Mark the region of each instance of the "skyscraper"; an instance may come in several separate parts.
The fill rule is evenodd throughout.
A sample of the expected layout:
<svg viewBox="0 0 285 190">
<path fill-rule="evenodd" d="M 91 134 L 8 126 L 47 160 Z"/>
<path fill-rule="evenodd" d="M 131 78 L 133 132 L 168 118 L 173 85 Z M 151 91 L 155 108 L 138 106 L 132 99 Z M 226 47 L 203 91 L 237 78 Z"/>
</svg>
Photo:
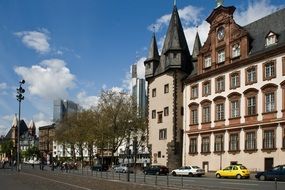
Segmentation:
<svg viewBox="0 0 285 190">
<path fill-rule="evenodd" d="M 72 101 L 68 100 L 64 100 L 58 99 L 59 100 L 54 100 L 53 118 L 54 123 L 55 122 L 58 122 L 66 116 L 71 113 L 76 113 L 79 109 L 79 105 L 75 103 Z"/>
</svg>

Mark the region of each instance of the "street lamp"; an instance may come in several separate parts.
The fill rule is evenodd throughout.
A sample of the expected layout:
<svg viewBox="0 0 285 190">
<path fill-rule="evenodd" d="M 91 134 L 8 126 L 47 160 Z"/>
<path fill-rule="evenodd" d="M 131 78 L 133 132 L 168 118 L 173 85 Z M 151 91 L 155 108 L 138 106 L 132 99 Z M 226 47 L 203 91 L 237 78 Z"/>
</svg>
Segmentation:
<svg viewBox="0 0 285 190">
<path fill-rule="evenodd" d="M 17 170 L 19 173 L 20 169 L 20 164 L 19 166 L 20 158 L 20 122 L 21 106 L 21 101 L 25 99 L 24 98 L 23 94 L 25 91 L 22 87 L 22 86 L 25 82 L 25 80 L 21 80 L 20 82 L 19 80 L 19 88 L 17 88 L 17 96 L 16 94 L 17 99 L 19 102 L 19 110 L 18 119 L 17 136 Z"/>
</svg>

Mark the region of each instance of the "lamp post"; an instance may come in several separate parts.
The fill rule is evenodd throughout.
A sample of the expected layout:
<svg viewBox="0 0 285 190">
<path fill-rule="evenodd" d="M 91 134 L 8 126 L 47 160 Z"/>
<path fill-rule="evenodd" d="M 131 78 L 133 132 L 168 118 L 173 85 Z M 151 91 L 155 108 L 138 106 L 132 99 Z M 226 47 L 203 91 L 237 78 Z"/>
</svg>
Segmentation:
<svg viewBox="0 0 285 190">
<path fill-rule="evenodd" d="M 19 165 L 20 159 L 20 123 L 21 107 L 21 101 L 25 99 L 24 98 L 23 94 L 25 91 L 22 87 L 22 86 L 25 82 L 25 80 L 21 80 L 20 82 L 19 80 L 19 88 L 17 88 L 17 96 L 16 94 L 17 99 L 19 102 L 18 120 L 17 135 L 17 170 L 19 173 L 20 169 L 20 163 Z"/>
</svg>

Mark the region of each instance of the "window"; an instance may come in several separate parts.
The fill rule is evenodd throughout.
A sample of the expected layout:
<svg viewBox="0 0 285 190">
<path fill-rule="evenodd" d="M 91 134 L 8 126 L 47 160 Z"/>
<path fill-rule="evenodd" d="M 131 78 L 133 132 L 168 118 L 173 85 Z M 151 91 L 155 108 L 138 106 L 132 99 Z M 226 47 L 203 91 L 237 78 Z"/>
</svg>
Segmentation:
<svg viewBox="0 0 285 190">
<path fill-rule="evenodd" d="M 232 151 L 238 151 L 239 149 L 239 137 L 238 133 L 233 133 L 235 134 L 230 134 L 230 135 L 229 150 Z"/>
<path fill-rule="evenodd" d="M 232 57 L 235 58 L 240 56 L 240 44 L 236 43 L 238 44 L 234 44 L 232 48 Z"/>
<path fill-rule="evenodd" d="M 153 89 L 152 90 L 152 97 L 156 97 L 156 88 L 155 88 Z"/>
<path fill-rule="evenodd" d="M 246 132 L 245 139 L 245 150 L 255 150 L 256 148 L 256 132 Z"/>
<path fill-rule="evenodd" d="M 158 158 L 161 158 L 161 151 L 158 151 L 157 156 L 158 154 Z"/>
<path fill-rule="evenodd" d="M 170 108 L 166 107 L 164 109 L 164 116 L 168 116 L 169 114 L 169 109 Z"/>
<path fill-rule="evenodd" d="M 235 101 L 231 101 L 231 118 L 236 118 L 240 116 L 240 102 L 237 100 L 233 100 Z"/>
<path fill-rule="evenodd" d="M 274 130 L 264 130 L 263 135 L 263 149 L 271 149 L 275 148 L 274 143 Z"/>
<path fill-rule="evenodd" d="M 282 144 L 282 148 L 285 148 L 285 126 L 283 129 L 283 133 Z"/>
<path fill-rule="evenodd" d="M 156 110 L 152 110 L 152 119 L 155 119 L 156 117 Z"/>
<path fill-rule="evenodd" d="M 283 72 L 283 76 L 285 76 L 285 57 L 282 57 L 282 64 L 283 70 L 282 68 Z"/>
<path fill-rule="evenodd" d="M 156 122 L 161 123 L 163 122 L 162 112 L 158 112 L 157 115 L 158 113 L 158 121 Z"/>
<path fill-rule="evenodd" d="M 274 92 L 266 94 L 265 95 L 265 110 L 266 114 L 267 112 L 271 112 L 275 111 L 275 96 Z"/>
<path fill-rule="evenodd" d="M 208 56 L 204 58 L 204 68 L 210 68 L 211 66 L 211 56 Z"/>
<path fill-rule="evenodd" d="M 233 72 L 230 76 L 230 88 L 233 89 L 234 89 L 240 86 L 240 77 L 239 72 L 235 72 L 234 74 Z"/>
<path fill-rule="evenodd" d="M 226 51 L 222 50 L 218 52 L 218 63 L 221 63 L 225 61 L 225 52 Z"/>
<path fill-rule="evenodd" d="M 211 121 L 211 112 L 210 105 L 206 106 L 205 105 L 202 109 L 203 119 L 203 123 L 206 123 Z"/>
<path fill-rule="evenodd" d="M 164 85 L 164 91 L 165 95 L 167 93 L 169 93 L 169 84 L 165 84 L 167 85 Z"/>
<path fill-rule="evenodd" d="M 272 32 L 270 32 L 267 37 L 266 40 L 266 46 L 268 46 L 273 45 L 277 43 L 277 39 L 275 34 Z"/>
<path fill-rule="evenodd" d="M 217 121 L 224 120 L 224 103 L 220 103 L 222 104 L 217 104 L 216 107 L 216 119 Z"/>
<path fill-rule="evenodd" d="M 201 150 L 202 153 L 209 153 L 210 151 L 210 137 L 202 137 L 202 141 Z"/>
<path fill-rule="evenodd" d="M 221 92 L 225 90 L 225 83 L 224 76 L 220 77 L 219 76 L 216 80 L 216 91 L 217 93 Z"/>
<path fill-rule="evenodd" d="M 257 79 L 256 66 L 252 66 L 254 67 L 251 67 L 247 69 L 246 70 L 246 84 L 250 84 L 258 82 L 257 81 Z"/>
<path fill-rule="evenodd" d="M 203 90 L 203 96 L 206 96 L 211 95 L 211 85 L 210 81 L 207 81 L 203 83 L 203 87 L 202 92 Z"/>
<path fill-rule="evenodd" d="M 195 85 L 191 87 L 191 98 L 194 99 L 192 98 L 197 98 L 198 96 L 198 85 Z"/>
<path fill-rule="evenodd" d="M 191 109 L 191 124 L 193 125 L 197 125 L 198 123 L 198 110 L 197 109 L 193 109 L 192 111 Z"/>
<path fill-rule="evenodd" d="M 247 98 L 247 112 L 248 110 L 247 115 L 251 116 L 249 115 L 256 115 L 256 97 L 255 96 Z"/>
<path fill-rule="evenodd" d="M 197 153 L 197 138 L 190 138 L 189 153 L 192 154 Z"/>
<path fill-rule="evenodd" d="M 264 80 L 269 80 L 276 77 L 275 65 L 275 61 L 270 61 L 272 62 L 265 63 L 263 67 L 264 71 Z"/>
<path fill-rule="evenodd" d="M 214 148 L 215 152 L 222 152 L 224 149 L 223 135 L 216 135 L 215 138 L 215 144 Z"/>
<path fill-rule="evenodd" d="M 160 129 L 159 132 L 159 140 L 163 140 L 167 139 L 167 129 Z"/>
</svg>

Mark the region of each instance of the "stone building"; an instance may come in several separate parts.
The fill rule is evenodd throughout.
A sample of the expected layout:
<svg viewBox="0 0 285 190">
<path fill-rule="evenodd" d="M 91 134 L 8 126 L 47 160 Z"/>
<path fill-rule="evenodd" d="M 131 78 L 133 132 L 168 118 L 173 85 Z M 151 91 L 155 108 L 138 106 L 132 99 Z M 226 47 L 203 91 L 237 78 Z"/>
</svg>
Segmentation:
<svg viewBox="0 0 285 190">
<path fill-rule="evenodd" d="M 149 141 L 151 145 L 151 156 L 153 164 L 164 164 L 171 168 L 178 167 L 182 165 L 196 165 L 208 170 L 214 171 L 234 163 L 243 164 L 251 170 L 261 170 L 270 168 L 274 165 L 284 164 L 285 150 L 285 19 L 285 8 L 245 26 L 241 26 L 236 23 L 233 15 L 236 8 L 232 6 L 224 7 L 222 1 L 217 1 L 217 6 L 205 20 L 211 25 L 206 42 L 202 46 L 198 32 L 194 43 L 192 55 L 190 55 L 176 6 L 174 6 L 169 26 L 161 54 L 158 51 L 155 35 L 153 35 L 148 56 L 145 62 L 146 79 L 148 83 L 148 115 Z"/>
</svg>

